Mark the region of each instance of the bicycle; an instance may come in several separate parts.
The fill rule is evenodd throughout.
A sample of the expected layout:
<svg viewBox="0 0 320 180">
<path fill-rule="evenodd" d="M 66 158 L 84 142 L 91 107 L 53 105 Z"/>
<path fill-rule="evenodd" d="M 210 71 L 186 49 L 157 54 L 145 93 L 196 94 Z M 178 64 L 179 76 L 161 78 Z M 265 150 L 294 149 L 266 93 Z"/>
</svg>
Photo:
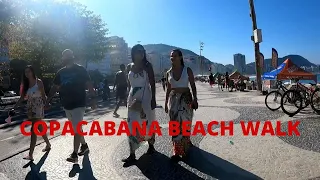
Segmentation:
<svg viewBox="0 0 320 180">
<path fill-rule="evenodd" d="M 311 87 L 307 87 L 299 82 L 297 82 L 297 90 L 301 92 L 300 93 L 303 99 L 303 103 L 302 108 L 303 109 L 307 107 L 311 104 L 311 97 L 314 92 L 315 91 L 317 87 L 316 88 L 316 84 L 312 83 L 308 83 L 312 86 Z"/>
<path fill-rule="evenodd" d="M 274 111 L 278 110 L 281 106 L 281 98 L 283 93 L 289 90 L 283 85 L 282 81 L 277 80 L 276 84 L 277 88 L 277 90 L 274 90 L 268 93 L 265 98 L 265 104 L 268 109 L 272 111 Z M 280 101 L 277 106 L 278 107 L 272 108 L 271 107 L 268 103 L 268 98 L 271 97 L 275 97 L 272 100 L 272 102 L 276 103 L 278 99 Z"/>
<path fill-rule="evenodd" d="M 295 79 L 296 83 L 295 87 L 292 88 L 284 93 L 281 98 L 281 108 L 285 114 L 289 115 L 289 117 L 292 117 L 298 113 L 309 105 L 311 101 L 311 96 L 315 90 L 315 88 L 313 87 L 316 85 L 312 83 L 308 83 L 312 86 L 309 88 L 297 81 L 300 79 Z M 299 108 L 293 112 L 290 112 L 283 106 L 288 103 L 291 104 L 292 104 L 296 107 Z"/>
<path fill-rule="evenodd" d="M 320 92 L 320 88 L 318 87 L 316 87 L 311 96 L 311 106 L 314 111 L 319 115 L 320 115 L 320 109 L 317 109 L 315 106 L 314 102 L 316 102 L 318 105 L 319 107 L 320 100 L 320 96 L 317 94 L 316 93 Z M 312 99 L 316 98 L 316 101 L 315 101 Z"/>
</svg>

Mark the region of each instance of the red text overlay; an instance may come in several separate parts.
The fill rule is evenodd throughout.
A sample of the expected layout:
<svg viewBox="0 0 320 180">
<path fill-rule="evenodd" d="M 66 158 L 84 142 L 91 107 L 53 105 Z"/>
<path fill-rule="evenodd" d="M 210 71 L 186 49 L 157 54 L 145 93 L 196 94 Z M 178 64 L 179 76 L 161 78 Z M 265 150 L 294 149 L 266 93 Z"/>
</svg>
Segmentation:
<svg viewBox="0 0 320 180">
<path fill-rule="evenodd" d="M 95 135 L 104 136 L 110 136 L 115 135 L 119 136 L 123 135 L 134 136 L 138 134 L 144 136 L 148 135 L 149 136 L 154 135 L 162 136 L 162 131 L 158 121 L 153 121 L 149 127 L 147 126 L 146 122 L 140 123 L 136 122 L 132 122 L 130 131 L 129 125 L 127 121 L 121 121 L 118 125 L 113 121 L 93 121 L 90 125 L 89 131 L 81 131 L 83 125 L 88 125 L 88 121 L 81 121 L 74 129 L 71 121 L 64 122 L 63 127 L 58 121 L 52 120 L 48 124 L 44 121 L 38 121 L 33 124 L 32 130 L 37 136 L 42 136 L 48 133 L 52 136 L 61 131 L 61 135 L 75 135 L 76 133 L 82 136 L 91 136 Z M 212 121 L 205 125 L 202 121 L 196 121 L 193 123 L 190 121 L 184 121 L 180 123 L 176 121 L 169 121 L 168 128 L 168 134 L 171 136 L 176 136 L 180 134 L 184 136 L 193 136 L 200 135 L 204 136 L 208 135 L 213 136 L 234 136 L 234 121 Z M 263 136 L 267 135 L 276 136 L 301 136 L 298 127 L 301 121 L 289 121 L 285 122 L 277 121 L 239 121 L 243 136 Z M 32 121 L 24 121 L 20 127 L 21 133 L 26 136 L 31 136 L 31 131 L 26 131 L 26 127 L 32 125 Z"/>
</svg>

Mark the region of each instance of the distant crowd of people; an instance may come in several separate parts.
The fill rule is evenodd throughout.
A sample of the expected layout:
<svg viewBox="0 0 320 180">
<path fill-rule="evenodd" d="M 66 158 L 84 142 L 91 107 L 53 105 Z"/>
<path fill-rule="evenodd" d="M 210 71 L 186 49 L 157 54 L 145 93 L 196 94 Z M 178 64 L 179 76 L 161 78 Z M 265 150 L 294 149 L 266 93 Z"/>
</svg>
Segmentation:
<svg viewBox="0 0 320 180">
<path fill-rule="evenodd" d="M 214 77 L 212 73 L 209 76 L 209 83 L 212 88 L 214 84 L 217 84 L 218 86 L 219 91 L 223 91 L 223 89 L 227 89 L 226 90 L 231 92 L 234 90 L 236 90 L 243 91 L 245 88 L 244 78 L 240 75 L 235 79 L 231 79 L 227 71 L 225 74 L 226 75 L 218 74 L 217 77 Z"/>
</svg>

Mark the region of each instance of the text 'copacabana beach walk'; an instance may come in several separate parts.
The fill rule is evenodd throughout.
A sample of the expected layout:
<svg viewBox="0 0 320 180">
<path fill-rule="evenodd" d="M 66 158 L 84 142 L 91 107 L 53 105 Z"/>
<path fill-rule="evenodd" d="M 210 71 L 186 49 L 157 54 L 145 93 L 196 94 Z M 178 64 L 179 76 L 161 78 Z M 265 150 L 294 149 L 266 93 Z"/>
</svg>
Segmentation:
<svg viewBox="0 0 320 180">
<path fill-rule="evenodd" d="M 117 127 L 115 121 L 105 121 L 102 123 L 98 121 L 93 121 L 90 125 L 90 130 L 86 132 L 80 130 L 83 125 L 88 125 L 88 121 L 80 121 L 76 127 L 73 127 L 71 121 L 66 121 L 61 128 L 59 121 L 53 120 L 49 122 L 49 126 L 43 121 L 39 121 L 35 123 L 32 129 L 37 136 L 44 136 L 48 131 L 50 135 L 54 135 L 62 129 L 62 135 L 72 135 L 79 134 L 83 136 L 91 136 L 95 135 L 104 136 L 120 136 L 124 134 L 129 136 L 133 135 L 134 136 L 138 134 L 144 136 L 148 135 L 149 136 L 155 135 L 162 136 L 163 133 L 159 124 L 158 121 L 154 121 L 148 126 L 146 122 L 140 123 L 136 121 L 129 123 L 126 121 L 121 121 L 119 126 Z M 169 125 L 168 132 L 170 136 L 177 136 L 181 132 L 183 136 L 195 136 L 200 135 L 204 136 L 208 135 L 213 136 L 234 136 L 234 121 L 211 121 L 205 126 L 202 121 L 196 121 L 192 127 L 192 121 L 185 121 L 182 123 L 175 121 L 169 121 Z M 244 136 L 263 136 L 267 135 L 276 136 L 301 136 L 298 127 L 301 121 L 287 121 L 287 130 L 283 130 L 281 121 L 277 121 L 275 127 L 271 121 L 241 121 L 240 123 L 242 130 Z M 20 125 L 21 133 L 26 136 L 30 136 L 31 132 L 26 131 L 26 126 L 32 124 L 31 121 L 25 121 Z M 40 126 L 44 127 L 42 131 L 37 128 Z"/>
</svg>

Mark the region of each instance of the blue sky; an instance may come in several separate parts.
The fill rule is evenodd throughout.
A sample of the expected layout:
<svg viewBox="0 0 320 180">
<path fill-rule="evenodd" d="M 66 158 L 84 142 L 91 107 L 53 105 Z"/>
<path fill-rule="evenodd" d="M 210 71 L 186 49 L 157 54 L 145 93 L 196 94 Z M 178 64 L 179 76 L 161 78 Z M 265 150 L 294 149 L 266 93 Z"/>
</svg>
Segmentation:
<svg viewBox="0 0 320 180">
<path fill-rule="evenodd" d="M 107 23 L 111 35 L 123 36 L 130 46 L 134 45 L 139 41 L 143 44 L 152 44 L 161 43 L 175 46 L 191 50 L 198 54 L 200 40 L 205 43 L 203 55 L 212 61 L 224 64 L 233 64 L 233 54 L 238 53 L 245 54 L 247 63 L 254 61 L 253 43 L 250 39 L 252 28 L 248 0 L 75 0 L 85 5 L 97 14 L 101 15 L 103 20 Z M 313 63 L 320 64 L 320 17 L 320 0 L 255 0 L 255 4 L 258 28 L 262 29 L 263 41 L 260 46 L 261 51 L 267 59 L 271 57 L 271 47 L 276 48 L 280 57 L 290 54 L 298 54 L 306 58 Z"/>
</svg>

